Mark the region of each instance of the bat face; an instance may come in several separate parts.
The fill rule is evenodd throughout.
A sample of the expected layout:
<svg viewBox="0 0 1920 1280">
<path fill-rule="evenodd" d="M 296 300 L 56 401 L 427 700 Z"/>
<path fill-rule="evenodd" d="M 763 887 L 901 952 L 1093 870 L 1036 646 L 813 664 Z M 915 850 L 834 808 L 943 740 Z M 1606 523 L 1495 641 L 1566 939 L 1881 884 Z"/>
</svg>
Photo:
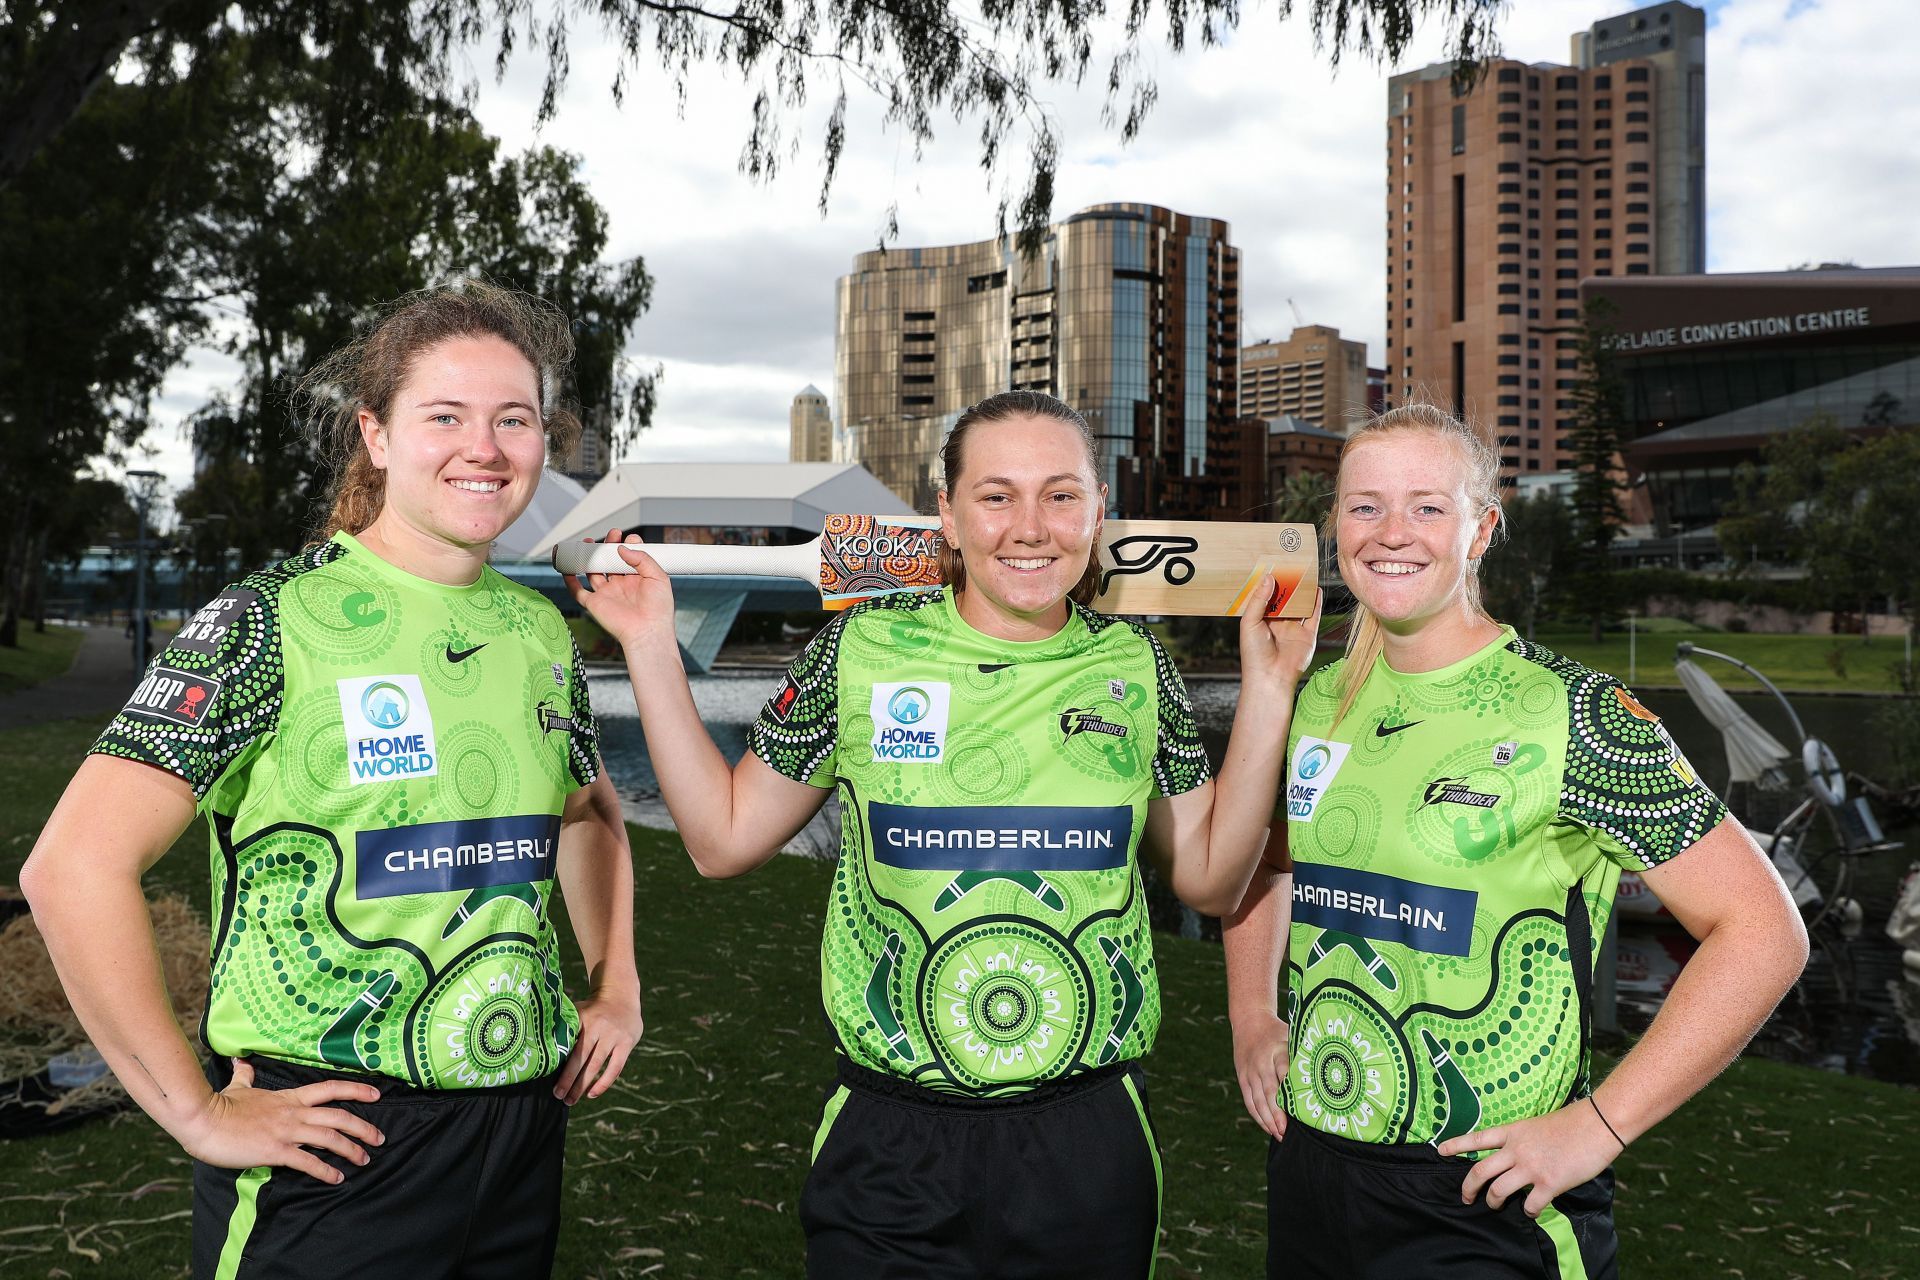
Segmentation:
<svg viewBox="0 0 1920 1280">
<path fill-rule="evenodd" d="M 1179 521 L 1111 521 L 1102 546 L 1100 588 L 1092 606 L 1103 613 L 1238 616 L 1264 576 L 1273 576 L 1277 591 L 1265 612 L 1268 617 L 1302 618 L 1311 612 L 1317 576 L 1317 540 L 1310 525 Z"/>
<path fill-rule="evenodd" d="M 841 610 L 873 596 L 940 586 L 939 521 L 934 517 L 878 517 L 866 515 L 834 514 L 827 516 L 822 533 L 818 585 L 825 609 Z"/>
</svg>

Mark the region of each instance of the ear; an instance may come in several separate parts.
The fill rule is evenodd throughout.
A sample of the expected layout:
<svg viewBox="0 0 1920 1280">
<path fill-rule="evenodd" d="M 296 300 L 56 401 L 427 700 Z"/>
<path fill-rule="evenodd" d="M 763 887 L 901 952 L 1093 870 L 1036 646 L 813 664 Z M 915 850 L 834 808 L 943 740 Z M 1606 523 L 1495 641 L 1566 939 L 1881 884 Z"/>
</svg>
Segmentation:
<svg viewBox="0 0 1920 1280">
<path fill-rule="evenodd" d="M 1105 514 L 1108 507 L 1109 488 L 1104 482 L 1098 485 L 1097 489 L 1099 500 L 1093 530 L 1093 536 L 1096 543 L 1103 532 L 1104 526 Z"/>
<path fill-rule="evenodd" d="M 1485 555 L 1490 546 L 1492 537 L 1499 524 L 1501 517 L 1501 508 L 1497 505 L 1488 509 L 1480 519 L 1469 553 L 1469 561 L 1478 561 Z"/>
<path fill-rule="evenodd" d="M 937 492 L 937 511 L 941 524 L 941 536 L 949 547 L 956 547 L 957 543 L 953 521 L 953 512 L 947 491 L 943 489 Z"/>
<path fill-rule="evenodd" d="M 377 469 L 385 470 L 388 464 L 386 434 L 386 428 L 367 410 L 363 408 L 357 411 L 357 424 L 373 465 Z"/>
</svg>

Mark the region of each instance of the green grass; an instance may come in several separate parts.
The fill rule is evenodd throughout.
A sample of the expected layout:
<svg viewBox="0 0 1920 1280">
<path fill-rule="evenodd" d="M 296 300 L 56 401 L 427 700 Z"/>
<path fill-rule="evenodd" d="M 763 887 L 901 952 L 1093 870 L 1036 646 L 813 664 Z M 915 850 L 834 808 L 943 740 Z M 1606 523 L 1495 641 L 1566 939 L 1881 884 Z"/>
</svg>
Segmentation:
<svg viewBox="0 0 1920 1280">
<path fill-rule="evenodd" d="M 52 625 L 44 632 L 35 632 L 29 623 L 19 628 L 19 648 L 0 647 L 0 696 L 27 688 L 66 671 L 71 666 L 84 634 L 79 628 Z"/>
<path fill-rule="evenodd" d="M 1665 629 L 1658 634 L 1637 636 L 1635 686 L 1679 685 L 1673 665 L 1676 644 L 1681 638 L 1737 658 L 1756 667 L 1783 690 L 1864 693 L 1898 692 L 1894 667 L 1904 659 L 1904 639 L 1880 636 L 1867 643 L 1855 636 L 1763 634 L 1703 631 L 1689 635 Z M 1625 632 L 1608 632 L 1600 645 L 1592 644 L 1588 629 L 1537 629 L 1535 641 L 1559 653 L 1624 680 L 1629 680 L 1629 635 Z M 1729 689 L 1759 688 L 1758 683 L 1726 664 L 1707 660 L 1713 677 Z"/>
<path fill-rule="evenodd" d="M 573 1113 L 559 1277 L 783 1277 L 800 1275 L 801 1241 L 796 1205 L 832 1060 L 817 1008 L 817 942 L 829 868 L 786 857 L 740 881 L 707 882 L 694 875 L 672 835 L 634 828 L 639 959 L 646 988 L 647 1035 L 616 1089 Z M 1630 1277 L 1920 1275 L 1920 1092 L 1763 1061 L 1744 1061 L 1619 1162 L 1623 1271 Z M 1264 1247 L 1264 1147 L 1233 1085 L 1219 948 L 1157 937 L 1167 1014 L 1159 1048 L 1150 1061 L 1150 1097 L 1164 1149 L 1167 1183 L 1162 1278 L 1257 1276 Z M 0 1275 L 184 1275 L 191 1171 L 179 1151 L 142 1116 L 127 1114 L 65 1135 L 13 1144 L 0 1161 Z M 71 722 L 0 734 L 0 767 L 13 783 L 0 801 L 0 876 L 11 876 L 97 725 Z M 204 895 L 204 830 L 197 828 L 152 872 L 153 887 Z"/>
</svg>

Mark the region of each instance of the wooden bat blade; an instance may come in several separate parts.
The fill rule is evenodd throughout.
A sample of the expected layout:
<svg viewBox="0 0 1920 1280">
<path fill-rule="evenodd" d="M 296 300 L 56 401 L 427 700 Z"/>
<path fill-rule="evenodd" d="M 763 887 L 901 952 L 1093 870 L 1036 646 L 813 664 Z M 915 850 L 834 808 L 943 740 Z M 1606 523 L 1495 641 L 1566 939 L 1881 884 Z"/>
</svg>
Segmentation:
<svg viewBox="0 0 1920 1280">
<path fill-rule="evenodd" d="M 1311 524 L 1193 521 L 1108 521 L 1102 538 L 1100 586 L 1092 607 L 1106 613 L 1189 616 L 1239 616 L 1264 575 L 1273 575 L 1277 588 L 1265 616 L 1296 619 L 1310 615 L 1318 582 L 1318 548 L 1316 532 Z"/>
</svg>

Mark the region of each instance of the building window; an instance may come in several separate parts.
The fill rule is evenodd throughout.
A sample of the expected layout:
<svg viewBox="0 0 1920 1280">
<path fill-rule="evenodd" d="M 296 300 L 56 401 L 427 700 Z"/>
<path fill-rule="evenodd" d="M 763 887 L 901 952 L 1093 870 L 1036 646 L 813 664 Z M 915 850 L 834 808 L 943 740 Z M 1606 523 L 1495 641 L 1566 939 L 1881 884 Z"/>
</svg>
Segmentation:
<svg viewBox="0 0 1920 1280">
<path fill-rule="evenodd" d="M 1650 166 L 1649 162 L 1643 161 L 1630 161 L 1627 166 L 1628 173 L 1650 173 Z M 1635 188 L 1630 186 L 1628 191 L 1632 192 Z"/>
<path fill-rule="evenodd" d="M 1642 123 L 1649 123 L 1650 119 L 1649 113 L 1645 111 L 1628 111 L 1626 119 L 1629 124 Z"/>
<path fill-rule="evenodd" d="M 1503 427 L 1518 427 L 1520 423 L 1519 415 L 1503 415 L 1498 417 L 1497 425 Z"/>
<path fill-rule="evenodd" d="M 1576 90 L 1580 87 L 1577 75 L 1561 75 L 1556 77 L 1555 86 L 1556 91 L 1565 91 Z"/>
<path fill-rule="evenodd" d="M 1650 101 L 1650 96 L 1647 90 L 1633 90 L 1626 93 L 1626 99 L 1629 103 L 1638 102 L 1644 103 Z"/>
<path fill-rule="evenodd" d="M 1576 358 L 1557 358 L 1555 362 L 1555 368 L 1558 370 L 1577 370 L 1579 366 L 1579 360 Z"/>
<path fill-rule="evenodd" d="M 1579 317 L 1579 312 L 1577 308 L 1558 308 L 1555 313 L 1556 319 L 1563 320 L 1577 320 Z"/>
<path fill-rule="evenodd" d="M 1611 220 L 1611 209 L 1608 207 L 1600 207 L 1592 210 L 1592 217 L 1597 221 Z"/>
<path fill-rule="evenodd" d="M 1496 336 L 1498 345 L 1519 345 L 1519 335 L 1511 333 L 1502 333 Z"/>
<path fill-rule="evenodd" d="M 1497 384 L 1501 386 L 1518 386 L 1520 381 L 1518 375 L 1505 374 L 1497 376 Z"/>
<path fill-rule="evenodd" d="M 1611 87 L 1611 79 L 1610 75 L 1604 74 L 1595 76 L 1592 82 L 1592 87 L 1597 90 L 1609 90 Z"/>
<path fill-rule="evenodd" d="M 1520 401 L 1520 397 L 1516 395 L 1502 395 L 1497 397 L 1497 405 L 1504 407 L 1518 407 Z"/>
<path fill-rule="evenodd" d="M 1521 309 L 1517 303 L 1502 303 L 1497 305 L 1497 314 L 1506 315 L 1517 315 Z"/>
<path fill-rule="evenodd" d="M 1522 230 L 1521 225 L 1517 223 L 1502 223 L 1497 225 L 1496 229 L 1496 233 L 1500 235 L 1520 235 Z"/>
<path fill-rule="evenodd" d="M 935 362 L 935 354 L 930 353 L 903 353 L 902 361 L 909 364 L 930 363 Z"/>
<path fill-rule="evenodd" d="M 935 318 L 935 311 L 910 311 L 903 313 L 903 322 L 910 323 L 932 322 Z"/>
<path fill-rule="evenodd" d="M 930 396 L 902 396 L 902 406 L 914 407 L 932 406 L 934 398 Z"/>
<path fill-rule="evenodd" d="M 1644 275 L 1650 273 L 1649 265 L 1645 263 L 1632 263 L 1627 265 L 1626 269 L 1626 273 L 1630 275 Z"/>
<path fill-rule="evenodd" d="M 1520 264 L 1517 262 L 1502 262 L 1497 265 L 1497 274 L 1508 275 L 1517 275 L 1520 271 Z"/>
<path fill-rule="evenodd" d="M 1521 120 L 1521 116 L 1519 112 L 1499 112 L 1496 117 L 1496 124 L 1519 124 Z"/>
<path fill-rule="evenodd" d="M 1496 211 L 1498 215 L 1517 215 L 1521 213 L 1521 205 L 1517 202 L 1508 202 L 1499 204 Z"/>
<path fill-rule="evenodd" d="M 1610 200 L 1613 194 L 1611 188 L 1596 188 L 1591 195 L 1597 201 L 1603 201 Z"/>
<path fill-rule="evenodd" d="M 1626 141 L 1630 144 L 1641 143 L 1645 143 L 1649 141 L 1649 135 L 1645 130 L 1639 131 L 1629 131 L 1626 135 Z"/>
<path fill-rule="evenodd" d="M 1577 220 L 1581 211 L 1576 207 L 1562 207 L 1556 210 L 1555 216 L 1556 220 Z"/>
<path fill-rule="evenodd" d="M 1560 248 L 1556 250 L 1556 260 L 1577 260 L 1579 256 L 1579 251 L 1575 248 Z"/>
<path fill-rule="evenodd" d="M 914 374 L 902 375 L 902 383 L 909 385 L 923 385 L 932 384 L 935 380 L 934 375 Z"/>
<path fill-rule="evenodd" d="M 1578 228 L 1557 228 L 1555 235 L 1556 240 L 1576 240 L 1580 237 Z"/>
<path fill-rule="evenodd" d="M 1517 243 L 1502 243 L 1498 246 L 1497 253 L 1504 255 L 1508 254 L 1519 255 L 1521 246 Z M 1504 272 L 1510 265 L 1517 271 L 1517 264 L 1501 264 Z"/>
<path fill-rule="evenodd" d="M 1515 283 L 1502 283 L 1497 286 L 1497 293 L 1503 295 L 1517 295 L 1520 290 L 1520 286 Z"/>
<path fill-rule="evenodd" d="M 1573 288 L 1563 287 L 1556 289 L 1556 298 L 1562 300 L 1578 299 L 1578 288 Z"/>
<path fill-rule="evenodd" d="M 1500 145 L 1517 145 L 1521 141 L 1520 136 L 1517 132 L 1502 132 L 1497 135 L 1496 142 Z"/>
<path fill-rule="evenodd" d="M 1572 151 L 1579 149 L 1579 143 L 1577 139 L 1558 139 L 1556 142 L 1556 150 Z"/>
<path fill-rule="evenodd" d="M 1626 70 L 1625 80 L 1629 83 L 1647 82 L 1650 78 L 1649 69 L 1644 67 L 1633 67 Z"/>
<path fill-rule="evenodd" d="M 1649 224 L 1642 222 L 1632 222 L 1627 224 L 1626 229 L 1626 234 L 1647 234 L 1649 230 Z"/>
<path fill-rule="evenodd" d="M 1562 118 L 1556 121 L 1556 131 L 1565 131 L 1578 130 L 1580 126 L 1580 121 L 1576 118 Z"/>
<path fill-rule="evenodd" d="M 1466 149 L 1466 113 L 1463 105 L 1455 105 L 1451 110 L 1452 153 L 1456 155 L 1463 154 Z"/>
<path fill-rule="evenodd" d="M 1516 67 L 1502 67 L 1497 74 L 1497 82 L 1502 83 L 1519 83 L 1521 79 L 1521 70 Z"/>
<path fill-rule="evenodd" d="M 1497 172 L 1504 174 L 1519 174 L 1521 166 L 1518 162 L 1502 162 L 1497 167 Z"/>
<path fill-rule="evenodd" d="M 1497 364 L 1501 366 L 1512 366 L 1516 367 L 1520 364 L 1521 358 L 1516 352 L 1512 354 L 1501 354 L 1497 356 Z M 1500 335 L 1504 338 L 1510 335 Z"/>
<path fill-rule="evenodd" d="M 1578 279 L 1578 273 L 1576 269 L 1566 268 L 1558 268 L 1555 274 L 1555 279 Z"/>
<path fill-rule="evenodd" d="M 1521 190 L 1521 183 L 1517 182 L 1502 182 L 1497 185 L 1497 194 L 1518 194 Z"/>
</svg>

